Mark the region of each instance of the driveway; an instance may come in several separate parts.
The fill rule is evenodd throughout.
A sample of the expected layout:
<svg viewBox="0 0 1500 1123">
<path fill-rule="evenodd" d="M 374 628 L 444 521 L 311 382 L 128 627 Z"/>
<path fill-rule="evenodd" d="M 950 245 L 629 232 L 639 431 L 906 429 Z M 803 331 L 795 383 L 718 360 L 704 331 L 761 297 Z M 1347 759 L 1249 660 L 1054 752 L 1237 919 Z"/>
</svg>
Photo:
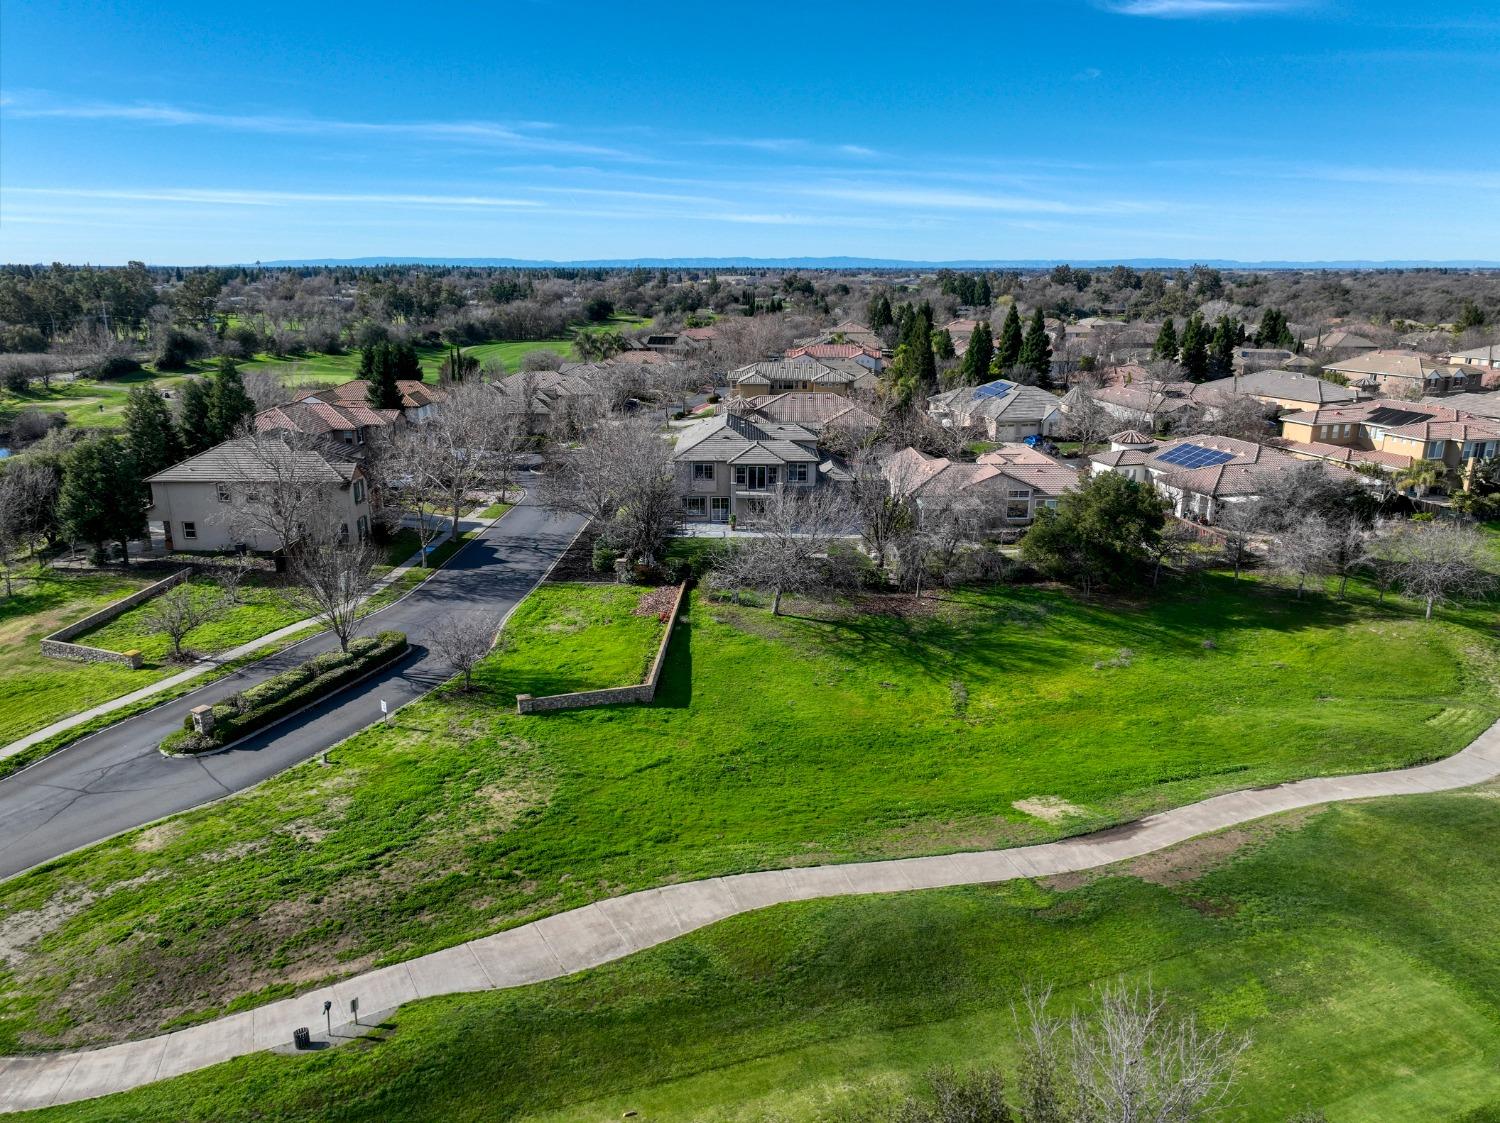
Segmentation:
<svg viewBox="0 0 1500 1123">
<path fill-rule="evenodd" d="M 334 745 L 380 718 L 380 700 L 392 710 L 421 696 L 450 677 L 450 672 L 424 645 L 435 623 L 455 612 L 482 610 L 500 616 L 518 604 L 564 551 L 583 523 L 576 516 L 553 520 L 540 508 L 525 501 L 465 547 L 441 570 L 405 599 L 368 617 L 363 632 L 392 629 L 406 632 L 414 650 L 394 666 L 222 754 L 196 759 L 166 759 L 155 748 L 161 738 L 181 725 L 191 707 L 224 698 L 337 644 L 326 632 L 149 712 L 118 723 L 0 781 L 0 879 L 90 843 L 251 786 Z"/>
</svg>

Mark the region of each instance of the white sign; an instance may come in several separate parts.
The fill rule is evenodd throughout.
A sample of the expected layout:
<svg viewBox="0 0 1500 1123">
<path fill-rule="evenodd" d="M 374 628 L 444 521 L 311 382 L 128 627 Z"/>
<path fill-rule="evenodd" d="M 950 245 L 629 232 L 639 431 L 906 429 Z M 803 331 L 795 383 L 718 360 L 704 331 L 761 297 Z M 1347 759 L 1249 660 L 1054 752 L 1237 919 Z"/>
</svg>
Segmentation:
<svg viewBox="0 0 1500 1123">
<path fill-rule="evenodd" d="M 387 702 L 382 698 L 379 703 L 382 714 L 386 714 L 388 711 Z"/>
</svg>

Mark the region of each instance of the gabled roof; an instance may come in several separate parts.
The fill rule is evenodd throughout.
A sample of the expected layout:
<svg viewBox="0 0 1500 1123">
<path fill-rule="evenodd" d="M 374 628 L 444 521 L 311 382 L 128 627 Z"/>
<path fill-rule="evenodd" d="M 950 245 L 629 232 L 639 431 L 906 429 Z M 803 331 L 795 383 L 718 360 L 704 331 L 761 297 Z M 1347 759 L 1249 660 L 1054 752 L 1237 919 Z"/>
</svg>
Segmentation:
<svg viewBox="0 0 1500 1123">
<path fill-rule="evenodd" d="M 730 383 L 737 385 L 773 385 L 775 381 L 808 382 L 818 385 L 835 385 L 855 382 L 856 375 L 851 371 L 838 365 L 838 360 L 821 361 L 805 355 L 798 358 L 758 362 L 739 367 L 729 373 Z"/>
<path fill-rule="evenodd" d="M 1318 409 L 1286 415 L 1284 422 L 1320 425 L 1349 422 L 1379 428 L 1388 433 L 1425 440 L 1449 439 L 1460 440 L 1492 440 L 1500 438 L 1500 420 L 1477 416 L 1428 399 L 1417 401 L 1394 399 L 1376 399 L 1348 406 Z"/>
<path fill-rule="evenodd" d="M 726 412 L 718 416 L 700 421 L 682 430 L 675 441 L 674 459 L 702 462 L 707 461 L 750 464 L 801 463 L 819 461 L 815 434 L 799 425 L 766 421 Z"/>
<path fill-rule="evenodd" d="M 1301 442 L 1283 438 L 1275 438 L 1270 443 L 1296 457 L 1321 460 L 1349 467 L 1361 464 L 1372 464 L 1385 468 L 1401 469 L 1410 465 L 1415 457 L 1393 453 L 1334 445 L 1323 442 Z"/>
<path fill-rule="evenodd" d="M 929 397 L 928 412 L 950 412 L 965 420 L 978 417 L 1021 421 L 1041 421 L 1061 407 L 1060 399 L 1046 391 L 1033 386 L 1025 386 L 1001 378 L 978 386 L 966 386 Z"/>
<path fill-rule="evenodd" d="M 1348 387 L 1304 374 L 1280 369 L 1259 371 L 1202 383 L 1200 389 L 1203 394 L 1263 396 L 1319 405 L 1355 401 L 1357 393 Z"/>
<path fill-rule="evenodd" d="M 296 395 L 296 401 L 321 401 L 342 407 L 361 404 L 368 405 L 370 384 L 368 380 L 355 379 L 335 386 L 317 388 L 301 392 Z M 396 384 L 404 409 L 414 409 L 446 400 L 447 394 L 438 388 L 416 380 L 398 380 Z"/>
<path fill-rule="evenodd" d="M 275 481 L 281 474 L 268 466 L 257 448 L 258 442 L 243 438 L 224 442 L 147 478 L 147 483 L 198 483 Z M 304 449 L 295 450 L 278 440 L 265 442 L 276 456 L 286 455 L 298 477 L 342 485 L 361 473 L 356 463 L 322 452 Z"/>
<path fill-rule="evenodd" d="M 735 400 L 743 403 L 757 417 L 771 422 L 796 424 L 816 433 L 832 423 L 862 429 L 873 429 L 879 425 L 879 419 L 869 412 L 841 395 L 824 392 L 788 392 L 774 395 L 762 395 Z"/>
<path fill-rule="evenodd" d="M 1421 379 L 1441 373 L 1444 367 L 1429 357 L 1413 351 L 1389 350 L 1376 350 L 1347 359 L 1325 363 L 1324 368 L 1348 375 L 1363 375 L 1375 377 L 1399 377 Z"/>
<path fill-rule="evenodd" d="M 1299 466 L 1296 459 L 1277 448 L 1229 437 L 1201 434 L 1162 443 L 1146 455 L 1143 463 L 1155 479 L 1182 490 L 1209 496 L 1252 496 L 1260 494 L 1269 480 Z M 1217 463 L 1200 464 L 1215 453 L 1225 457 Z M 1344 469 L 1325 463 L 1325 471 L 1344 474 Z M 1097 463 L 1108 463 L 1100 455 L 1092 458 Z M 1193 455 L 1195 449 L 1203 455 Z"/>
<path fill-rule="evenodd" d="M 879 349 L 855 343 L 814 343 L 787 349 L 785 357 L 791 359 L 806 356 L 817 359 L 848 359 L 862 355 L 878 359 L 882 357 Z"/>
<path fill-rule="evenodd" d="M 893 493 L 902 498 L 941 498 L 983 487 L 987 490 L 1013 487 L 1052 496 L 1077 486 L 1080 473 L 1066 465 L 1044 456 L 1047 463 L 1016 463 L 1001 461 L 970 463 L 926 455 L 914 448 L 905 448 L 882 459 L 881 469 Z"/>
</svg>

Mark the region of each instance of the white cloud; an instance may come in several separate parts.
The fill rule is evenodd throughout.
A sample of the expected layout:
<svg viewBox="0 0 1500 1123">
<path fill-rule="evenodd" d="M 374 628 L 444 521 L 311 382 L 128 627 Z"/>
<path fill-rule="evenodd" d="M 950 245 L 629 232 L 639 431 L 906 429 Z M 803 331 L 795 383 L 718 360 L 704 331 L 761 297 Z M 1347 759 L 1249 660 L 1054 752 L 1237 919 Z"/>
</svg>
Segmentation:
<svg viewBox="0 0 1500 1123">
<path fill-rule="evenodd" d="M 1189 18 L 1202 16 L 1263 14 L 1288 10 L 1306 6 L 1306 0 L 1105 0 L 1108 10 L 1124 15 L 1160 18 Z"/>
<path fill-rule="evenodd" d="M 1144 204 L 1123 202 L 1077 203 L 1062 200 L 1014 195 L 999 195 L 941 189 L 885 188 L 836 185 L 790 188 L 799 193 L 817 197 L 895 207 L 1053 214 L 1088 214 L 1121 213 L 1154 209 Z"/>
<path fill-rule="evenodd" d="M 515 126 L 483 121 L 373 122 L 277 115 L 231 114 L 198 111 L 169 105 L 92 103 L 65 105 L 31 104 L 7 97 L 2 106 L 11 117 L 83 120 L 112 120 L 173 127 L 198 127 L 282 135 L 326 136 L 331 135 L 368 136 L 382 135 L 478 144 L 518 150 L 632 159 L 630 154 L 618 149 L 529 134 L 523 130 L 552 130 L 556 126 L 545 122 L 526 122 Z"/>
<path fill-rule="evenodd" d="M 880 155 L 878 151 L 861 145 L 851 144 L 840 144 L 836 150 L 842 154 L 866 158 L 873 157 Z"/>
<path fill-rule="evenodd" d="M 533 200 L 467 195 L 332 193 L 184 188 L 98 189 L 11 186 L 4 189 L 6 194 L 44 197 L 262 207 L 287 206 L 309 203 L 354 203 L 374 205 L 506 208 L 529 208 L 543 205 Z"/>
</svg>

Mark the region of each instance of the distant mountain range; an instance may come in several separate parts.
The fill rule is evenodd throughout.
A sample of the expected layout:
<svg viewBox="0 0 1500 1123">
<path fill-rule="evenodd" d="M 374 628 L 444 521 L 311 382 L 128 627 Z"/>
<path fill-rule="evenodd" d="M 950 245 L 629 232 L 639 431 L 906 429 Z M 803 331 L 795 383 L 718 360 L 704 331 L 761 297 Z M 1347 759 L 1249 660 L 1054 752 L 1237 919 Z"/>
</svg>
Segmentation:
<svg viewBox="0 0 1500 1123">
<path fill-rule="evenodd" d="M 414 265 L 515 268 L 615 268 L 859 270 L 1049 268 L 1061 264 L 1092 268 L 1120 265 L 1144 269 L 1187 268 L 1195 264 L 1227 269 L 1392 269 L 1429 268 L 1500 269 L 1500 261 L 1470 260 L 1417 260 L 1241 261 L 1222 259 L 1127 258 L 1092 260 L 1036 259 L 1021 260 L 985 259 L 933 261 L 855 257 L 801 257 L 779 258 L 730 257 L 630 258 L 556 261 L 490 257 L 463 258 L 374 256 L 367 257 L 286 259 L 253 263 L 270 267 Z"/>
</svg>

